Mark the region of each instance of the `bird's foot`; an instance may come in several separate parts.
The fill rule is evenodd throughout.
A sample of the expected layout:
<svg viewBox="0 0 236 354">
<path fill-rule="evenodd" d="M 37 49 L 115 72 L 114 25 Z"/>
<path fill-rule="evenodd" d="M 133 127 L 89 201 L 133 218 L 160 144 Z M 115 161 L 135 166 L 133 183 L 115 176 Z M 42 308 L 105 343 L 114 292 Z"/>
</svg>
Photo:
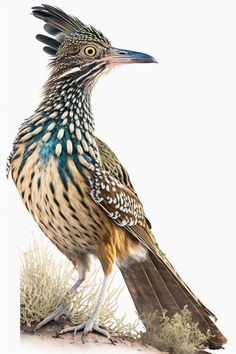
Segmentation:
<svg viewBox="0 0 236 354">
<path fill-rule="evenodd" d="M 57 307 L 44 319 L 36 325 L 34 329 L 34 333 L 42 327 L 48 323 L 53 320 L 56 321 L 58 320 L 60 316 L 65 315 L 67 318 L 68 316 L 68 304 L 66 300 L 64 298 Z"/>
<path fill-rule="evenodd" d="M 68 327 L 60 331 L 56 334 L 56 336 L 60 336 L 61 335 L 69 332 L 73 332 L 75 338 L 77 331 L 83 330 L 82 337 L 82 342 L 85 343 L 85 338 L 88 334 L 89 333 L 94 331 L 104 336 L 109 339 L 112 344 L 115 344 L 109 332 L 104 329 L 99 327 L 97 323 L 93 321 L 93 318 L 88 319 L 88 320 L 77 326 Z"/>
</svg>

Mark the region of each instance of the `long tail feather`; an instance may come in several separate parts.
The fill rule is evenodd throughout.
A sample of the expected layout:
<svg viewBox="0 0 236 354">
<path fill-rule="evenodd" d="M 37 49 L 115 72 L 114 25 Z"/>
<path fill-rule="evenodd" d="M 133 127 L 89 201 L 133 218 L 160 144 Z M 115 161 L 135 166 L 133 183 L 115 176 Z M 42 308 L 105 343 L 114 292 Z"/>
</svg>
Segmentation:
<svg viewBox="0 0 236 354">
<path fill-rule="evenodd" d="M 215 317 L 197 298 L 177 274 L 172 266 L 165 258 L 165 256 L 162 257 L 153 255 L 150 251 L 149 258 L 143 262 L 138 262 L 130 265 L 129 267 L 121 269 L 122 274 L 132 297 L 139 314 L 144 318 L 156 312 L 162 313 L 163 310 L 167 310 L 169 316 L 173 316 L 176 313 L 180 313 L 186 304 L 192 315 L 193 321 L 199 324 L 198 328 L 205 334 L 210 329 L 211 337 L 206 344 L 210 349 L 219 349 L 226 343 L 226 339 L 216 326 L 212 319 Z M 159 320 L 157 315 L 157 324 Z"/>
</svg>

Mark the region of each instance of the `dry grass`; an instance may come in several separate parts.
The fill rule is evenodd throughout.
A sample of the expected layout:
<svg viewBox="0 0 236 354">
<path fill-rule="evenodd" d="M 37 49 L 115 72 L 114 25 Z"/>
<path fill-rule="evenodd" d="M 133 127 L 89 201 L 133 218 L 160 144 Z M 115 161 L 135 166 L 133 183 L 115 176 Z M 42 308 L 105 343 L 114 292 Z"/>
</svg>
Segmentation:
<svg viewBox="0 0 236 354">
<path fill-rule="evenodd" d="M 57 306 L 61 299 L 65 296 L 66 292 L 76 280 L 78 274 L 73 269 L 69 261 L 59 262 L 55 260 L 52 253 L 43 241 L 39 242 L 34 241 L 32 245 L 25 251 L 21 253 L 21 286 L 20 291 L 21 323 L 30 326 L 39 322 L 44 318 Z M 70 298 L 66 297 L 69 303 L 68 310 L 69 317 L 74 324 L 80 324 L 89 318 L 95 306 L 98 294 L 101 287 L 101 278 L 99 275 L 99 269 L 89 275 L 76 292 Z M 106 299 L 101 311 L 99 323 L 113 333 L 125 336 L 138 336 L 138 321 L 131 323 L 127 323 L 125 314 L 119 318 L 115 317 L 118 306 L 119 298 L 122 288 L 114 288 L 111 280 L 107 293 Z"/>
<path fill-rule="evenodd" d="M 142 333 L 140 339 L 143 344 L 147 344 L 155 347 L 162 351 L 167 351 L 174 354 L 194 354 L 205 348 L 204 343 L 210 338 L 210 334 L 206 335 L 201 332 L 198 327 L 198 323 L 193 322 L 191 314 L 186 305 L 182 310 L 181 314 L 176 313 L 173 317 L 168 317 L 165 311 L 160 317 L 160 321 L 158 326 L 152 326 L 152 317 L 144 321 L 147 325 L 147 329 L 145 333 Z"/>
<path fill-rule="evenodd" d="M 56 306 L 66 293 L 68 286 L 69 280 L 72 274 L 71 268 L 70 268 L 68 263 L 64 262 L 56 263 L 54 260 L 52 255 L 47 246 L 42 241 L 39 245 L 35 240 L 32 245 L 25 251 L 21 253 L 20 305 L 21 324 L 26 324 L 29 326 L 36 323 L 45 318 L 47 314 L 55 308 Z"/>
<path fill-rule="evenodd" d="M 56 261 L 52 253 L 48 248 L 43 241 L 39 242 L 34 242 L 22 255 L 20 300 L 21 308 L 21 324 L 33 325 L 39 322 L 49 314 L 57 305 L 77 278 L 77 274 L 68 261 L 60 262 Z M 162 351 L 178 354 L 193 354 L 204 348 L 204 343 L 209 338 L 200 332 L 198 328 L 198 324 L 192 321 L 191 314 L 186 307 L 183 309 L 181 314 L 177 314 L 170 318 L 165 311 L 160 317 L 159 326 L 152 326 L 152 317 L 145 319 L 146 329 L 144 333 L 139 330 L 141 322 L 138 320 L 132 323 L 127 323 L 126 315 L 117 317 L 116 313 L 119 305 L 119 296 L 122 290 L 121 288 L 115 288 L 111 281 L 107 293 L 106 299 L 101 312 L 99 324 L 106 328 L 109 332 L 139 340 L 144 344 L 150 345 Z M 98 270 L 88 276 L 87 280 L 79 287 L 78 291 L 74 292 L 74 297 L 66 298 L 69 302 L 68 313 L 73 324 L 79 324 L 85 321 L 91 314 L 94 308 L 99 291 L 101 287 L 101 277 Z"/>
</svg>

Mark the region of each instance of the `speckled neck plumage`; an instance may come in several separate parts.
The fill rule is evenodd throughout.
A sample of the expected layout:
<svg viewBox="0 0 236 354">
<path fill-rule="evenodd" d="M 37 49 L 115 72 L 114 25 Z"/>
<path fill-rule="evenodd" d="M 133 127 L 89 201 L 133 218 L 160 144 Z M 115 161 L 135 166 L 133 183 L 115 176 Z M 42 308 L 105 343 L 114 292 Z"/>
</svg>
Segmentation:
<svg viewBox="0 0 236 354">
<path fill-rule="evenodd" d="M 78 160 L 80 164 L 89 169 L 93 170 L 96 163 L 99 159 L 99 155 L 94 136 L 94 120 L 92 114 L 90 100 L 90 93 L 83 93 L 83 88 L 77 84 L 76 80 L 69 78 L 60 83 L 60 81 L 53 84 L 36 111 L 35 114 L 24 122 L 19 132 L 16 143 L 25 142 L 25 155 L 29 155 L 39 146 L 39 157 L 46 162 L 51 157 L 62 158 L 66 156 L 72 156 Z"/>
</svg>

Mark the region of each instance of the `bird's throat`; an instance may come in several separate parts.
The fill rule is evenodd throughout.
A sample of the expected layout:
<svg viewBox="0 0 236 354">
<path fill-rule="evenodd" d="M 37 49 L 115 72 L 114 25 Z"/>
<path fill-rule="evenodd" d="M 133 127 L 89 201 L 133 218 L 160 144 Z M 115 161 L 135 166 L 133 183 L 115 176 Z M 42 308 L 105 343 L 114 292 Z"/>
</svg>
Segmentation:
<svg viewBox="0 0 236 354">
<path fill-rule="evenodd" d="M 78 84 L 76 80 L 72 78 L 69 78 L 63 82 L 57 81 L 45 87 L 50 87 L 45 92 L 44 100 L 39 108 L 41 110 L 49 109 L 48 107 L 52 106 L 54 112 L 57 119 L 64 121 L 64 125 L 68 123 L 73 123 L 77 126 L 80 127 L 81 131 L 85 133 L 87 131 L 93 135 L 94 131 L 94 121 L 92 113 L 90 92 L 87 92 L 82 86 Z M 67 120 L 63 120 L 67 117 Z"/>
</svg>

